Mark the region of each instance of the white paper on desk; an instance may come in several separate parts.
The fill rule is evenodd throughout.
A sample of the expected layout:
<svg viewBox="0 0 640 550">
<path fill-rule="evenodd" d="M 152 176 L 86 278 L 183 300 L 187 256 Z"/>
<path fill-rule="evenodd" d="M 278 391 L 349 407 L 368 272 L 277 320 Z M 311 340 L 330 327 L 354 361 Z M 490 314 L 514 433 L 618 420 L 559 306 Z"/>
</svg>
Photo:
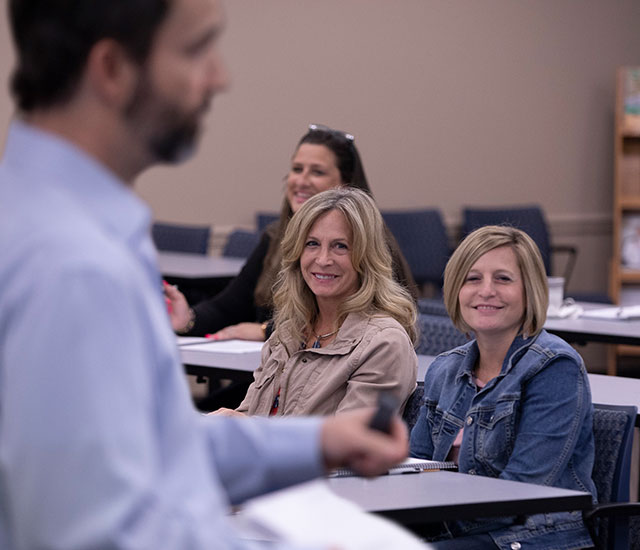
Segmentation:
<svg viewBox="0 0 640 550">
<path fill-rule="evenodd" d="M 334 546 L 344 550 L 371 550 L 395 548 L 406 550 L 423 550 L 431 548 L 406 530 L 394 523 L 381 517 L 366 513 L 353 503 L 337 495 L 330 490 L 325 480 L 318 480 L 299 485 L 251 500 L 243 508 L 242 515 L 261 529 L 267 529 L 280 539 L 294 544 L 305 545 Z"/>
<path fill-rule="evenodd" d="M 234 354 L 251 353 L 260 352 L 263 346 L 264 342 L 249 341 L 243 340 L 223 340 L 221 341 L 209 339 L 204 339 L 204 343 L 189 345 L 189 350 L 213 351 L 217 352 Z"/>
<path fill-rule="evenodd" d="M 608 320 L 623 320 L 640 319 L 640 305 L 634 305 L 636 306 L 613 307 L 585 310 L 582 315 L 582 317 Z"/>
<path fill-rule="evenodd" d="M 177 342 L 178 346 L 191 345 L 199 343 L 203 343 L 207 341 L 207 339 L 203 337 L 178 336 L 177 337 Z"/>
</svg>

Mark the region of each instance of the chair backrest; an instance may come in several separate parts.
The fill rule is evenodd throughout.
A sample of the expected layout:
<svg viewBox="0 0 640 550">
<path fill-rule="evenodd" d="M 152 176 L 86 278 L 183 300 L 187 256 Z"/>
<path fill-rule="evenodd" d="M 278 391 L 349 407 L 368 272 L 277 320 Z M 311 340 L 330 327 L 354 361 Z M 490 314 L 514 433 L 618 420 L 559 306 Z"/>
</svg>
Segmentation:
<svg viewBox="0 0 640 550">
<path fill-rule="evenodd" d="M 417 304 L 419 312 L 424 314 L 445 316 L 448 317 L 448 313 L 444 304 L 443 297 L 439 297 L 427 298 L 419 298 Z"/>
<path fill-rule="evenodd" d="M 424 382 L 419 381 L 413 393 L 408 398 L 402 417 L 408 428 L 409 433 L 417 421 L 424 396 Z"/>
<path fill-rule="evenodd" d="M 431 282 L 439 291 L 442 285 L 444 269 L 451 252 L 447 232 L 440 211 L 436 209 L 419 209 L 421 210 L 389 211 L 382 212 L 383 219 L 396 240 L 410 268 L 415 281 L 420 285 Z"/>
<path fill-rule="evenodd" d="M 158 250 L 178 252 L 185 252 L 206 255 L 208 251 L 211 228 L 208 226 L 184 225 L 157 222 L 152 225 L 152 236 Z"/>
<path fill-rule="evenodd" d="M 633 433 L 637 412 L 636 406 L 629 406 L 594 404 L 593 426 L 595 447 L 595 459 L 592 476 L 596 489 L 599 504 L 622 502 L 628 502 L 629 498 L 631 456 Z M 617 517 L 610 519 L 600 519 L 598 537 L 600 548 L 628 548 L 629 530 L 628 517 Z"/>
<path fill-rule="evenodd" d="M 534 241 L 540 250 L 544 262 L 546 273 L 551 275 L 551 242 L 546 221 L 542 209 L 538 205 L 524 206 L 498 208 L 463 208 L 463 237 L 477 228 L 488 225 L 509 225 L 520 229 L 527 233 Z"/>
<path fill-rule="evenodd" d="M 246 258 L 250 255 L 257 245 L 259 241 L 259 235 L 258 233 L 245 230 L 234 230 L 229 234 L 221 255 L 228 257 L 235 257 Z"/>
<path fill-rule="evenodd" d="M 260 233 L 271 223 L 279 219 L 279 214 L 274 212 L 256 212 L 255 216 L 257 232 Z"/>
<path fill-rule="evenodd" d="M 419 331 L 420 335 L 418 344 L 416 347 L 416 353 L 422 355 L 436 355 L 464 344 L 469 341 L 466 335 L 457 330 L 448 316 L 419 313 L 418 317 Z"/>
</svg>

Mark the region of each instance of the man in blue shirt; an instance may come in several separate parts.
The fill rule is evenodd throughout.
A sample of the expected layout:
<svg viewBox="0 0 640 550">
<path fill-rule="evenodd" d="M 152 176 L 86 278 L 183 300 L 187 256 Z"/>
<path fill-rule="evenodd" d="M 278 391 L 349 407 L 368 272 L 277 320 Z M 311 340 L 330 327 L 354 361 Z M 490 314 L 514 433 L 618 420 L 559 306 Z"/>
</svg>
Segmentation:
<svg viewBox="0 0 640 550">
<path fill-rule="evenodd" d="M 164 305 L 149 228 L 150 212 L 129 187 L 138 173 L 159 161 L 178 161 L 193 151 L 202 117 L 216 93 L 226 88 L 227 74 L 215 46 L 223 22 L 217 0 L 9 0 L 10 20 L 19 60 L 11 83 L 18 110 L 10 129 L 0 172 L 0 501 L 0 548 L 177 548 L 248 548 L 248 542 L 237 539 L 226 519 L 228 504 L 322 474 L 327 468 L 345 464 L 368 474 L 378 473 L 406 455 L 406 433 L 397 418 L 390 437 L 367 429 L 370 410 L 330 419 L 267 420 L 202 417 L 193 409 Z"/>
</svg>

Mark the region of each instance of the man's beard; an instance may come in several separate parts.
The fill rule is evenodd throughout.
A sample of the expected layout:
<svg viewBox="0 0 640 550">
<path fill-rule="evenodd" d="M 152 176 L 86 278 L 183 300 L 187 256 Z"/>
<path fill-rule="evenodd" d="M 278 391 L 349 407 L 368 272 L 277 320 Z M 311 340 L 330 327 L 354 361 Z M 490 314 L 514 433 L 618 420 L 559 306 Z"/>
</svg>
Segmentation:
<svg viewBox="0 0 640 550">
<path fill-rule="evenodd" d="M 124 115 L 131 124 L 140 126 L 135 130 L 141 132 L 147 148 L 154 161 L 173 163 L 181 162 L 189 158 L 195 153 L 200 123 L 200 119 L 209 106 L 210 99 L 206 100 L 199 108 L 189 113 L 179 111 L 176 105 L 160 98 L 153 90 L 147 77 L 143 76 L 136 89 L 133 96 L 124 111 Z"/>
<path fill-rule="evenodd" d="M 166 113 L 166 118 L 170 120 L 170 115 L 173 114 L 173 118 L 176 122 L 172 124 L 166 124 L 164 133 L 159 132 L 151 136 L 148 140 L 148 147 L 157 161 L 173 163 L 181 162 L 190 158 L 196 152 L 196 144 L 199 131 L 199 126 L 196 117 L 178 122 L 178 118 L 174 110 L 174 113 Z"/>
</svg>

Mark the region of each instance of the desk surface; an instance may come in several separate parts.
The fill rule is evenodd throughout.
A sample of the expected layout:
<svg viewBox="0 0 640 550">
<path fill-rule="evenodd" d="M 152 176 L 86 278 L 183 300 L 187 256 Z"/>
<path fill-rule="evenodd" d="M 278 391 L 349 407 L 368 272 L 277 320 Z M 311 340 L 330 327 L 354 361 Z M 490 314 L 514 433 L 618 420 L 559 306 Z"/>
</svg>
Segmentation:
<svg viewBox="0 0 640 550">
<path fill-rule="evenodd" d="M 158 252 L 158 264 L 160 272 L 166 277 L 194 279 L 229 278 L 234 277 L 238 274 L 246 261 L 244 258 L 235 258 L 172 252 Z"/>
<path fill-rule="evenodd" d="M 213 371 L 239 371 L 250 375 L 260 364 L 261 354 L 258 343 L 244 353 L 231 353 L 225 352 L 222 346 L 223 342 L 211 342 L 201 344 L 179 345 L 181 359 L 190 374 L 200 374 L 205 376 Z M 640 412 L 640 379 L 594 374 L 589 374 L 593 402 L 598 403 L 624 405 L 635 405 Z M 418 355 L 418 381 L 423 381 L 425 372 L 433 360 L 433 356 Z M 179 342 L 186 341 L 180 338 Z"/>
<path fill-rule="evenodd" d="M 262 344 L 258 342 L 224 341 L 178 337 L 178 342 L 181 359 L 188 374 L 207 376 L 214 374 L 221 377 L 228 376 L 235 379 L 242 379 L 253 380 L 253 371 L 260 365 Z M 227 350 L 227 344 L 236 343 L 243 349 L 237 349 L 232 353 Z"/>
<path fill-rule="evenodd" d="M 583 317 L 575 319 L 566 319 L 548 318 L 544 326 L 546 330 L 557 335 L 570 342 L 598 342 L 633 345 L 640 345 L 640 320 L 604 320 Z M 579 304 L 585 309 L 597 309 L 605 307 L 612 307 L 605 304 L 581 303 Z"/>
<path fill-rule="evenodd" d="M 335 493 L 356 503 L 367 511 L 378 513 L 405 525 L 427 523 L 455 519 L 469 519 L 479 517 L 521 515 L 548 512 L 589 509 L 592 505 L 590 493 L 581 492 L 445 471 L 414 474 L 383 476 L 372 479 L 355 477 L 329 478 L 329 486 Z"/>
</svg>

